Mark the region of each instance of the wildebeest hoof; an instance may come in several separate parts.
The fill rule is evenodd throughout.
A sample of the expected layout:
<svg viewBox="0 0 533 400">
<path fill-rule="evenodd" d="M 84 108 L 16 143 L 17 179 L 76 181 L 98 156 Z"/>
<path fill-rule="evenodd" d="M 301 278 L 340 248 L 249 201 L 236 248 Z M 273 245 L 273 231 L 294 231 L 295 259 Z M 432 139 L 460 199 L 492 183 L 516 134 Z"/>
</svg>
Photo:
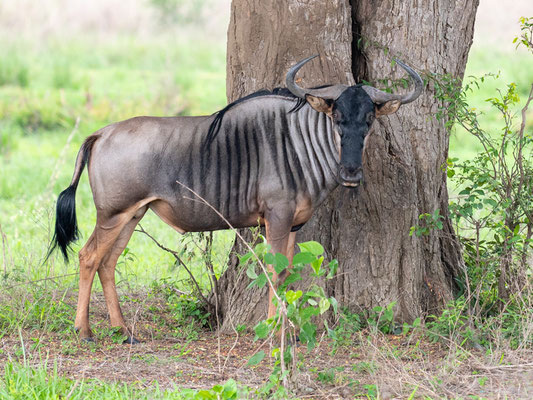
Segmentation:
<svg viewBox="0 0 533 400">
<path fill-rule="evenodd" d="M 128 336 L 123 342 L 123 344 L 139 344 L 142 343 L 133 336 Z"/>
<path fill-rule="evenodd" d="M 293 338 L 294 337 L 289 337 L 288 340 L 288 345 L 298 347 L 300 344 L 300 340 L 299 335 L 297 335 Z"/>
<path fill-rule="evenodd" d="M 87 334 L 81 337 L 80 336 L 80 341 L 87 343 L 95 343 L 95 339 L 93 338 L 91 333 L 89 332 L 88 336 Z M 81 328 L 77 327 L 74 327 L 74 332 L 75 330 L 76 334 L 80 334 Z"/>
</svg>

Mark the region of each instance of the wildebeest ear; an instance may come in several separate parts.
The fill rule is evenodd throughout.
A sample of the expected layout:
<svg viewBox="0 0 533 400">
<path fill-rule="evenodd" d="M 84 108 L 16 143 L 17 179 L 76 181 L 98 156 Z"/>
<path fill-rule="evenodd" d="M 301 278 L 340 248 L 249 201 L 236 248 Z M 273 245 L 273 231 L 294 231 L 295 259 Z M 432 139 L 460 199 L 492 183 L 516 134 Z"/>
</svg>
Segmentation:
<svg viewBox="0 0 533 400">
<path fill-rule="evenodd" d="M 401 104 L 401 100 L 392 100 L 385 103 L 381 104 L 375 106 L 375 113 L 376 117 L 378 117 L 384 115 L 395 113 L 399 108 Z"/>
<path fill-rule="evenodd" d="M 330 99 L 326 99 L 319 97 L 307 94 L 306 94 L 305 98 L 312 108 L 319 112 L 322 112 L 330 116 L 331 116 L 333 107 L 334 101 Z"/>
</svg>

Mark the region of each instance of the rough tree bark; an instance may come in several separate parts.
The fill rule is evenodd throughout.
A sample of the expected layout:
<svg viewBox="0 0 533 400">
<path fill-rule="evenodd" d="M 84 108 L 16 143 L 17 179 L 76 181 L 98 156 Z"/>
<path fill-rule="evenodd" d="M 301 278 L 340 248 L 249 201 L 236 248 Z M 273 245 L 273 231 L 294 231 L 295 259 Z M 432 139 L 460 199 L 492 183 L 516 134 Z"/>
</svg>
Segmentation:
<svg viewBox="0 0 533 400">
<path fill-rule="evenodd" d="M 434 118 L 438 105 L 431 83 L 415 103 L 401 107 L 399 113 L 378 119 L 365 147 L 364 162 L 365 183 L 356 191 L 339 187 L 319 209 L 298 235 L 297 241 L 316 240 L 323 244 L 330 258 L 337 258 L 339 262 L 338 277 L 328 283 L 328 291 L 342 304 L 356 311 L 397 301 L 396 317 L 403 322 L 437 311 L 452 295 L 455 277 L 462 266 L 462 258 L 447 213 L 448 198 L 445 173 L 442 168 L 446 161 L 449 138 L 442 122 Z M 478 0 L 425 1 L 321 0 L 274 2 L 258 0 L 233 0 L 228 35 L 227 70 L 227 98 L 231 101 L 260 89 L 283 86 L 286 70 L 298 60 L 313 54 L 320 54 L 320 58 L 305 66 L 299 74 L 299 85 L 308 87 L 330 83 L 354 84 L 364 79 L 374 83 L 383 78 L 399 78 L 405 74 L 390 67 L 391 55 L 400 58 L 422 73 L 450 74 L 462 78 L 471 42 Z M 239 324 L 251 325 L 266 314 L 266 291 L 247 290 L 248 278 L 238 270 L 235 257 L 220 280 L 221 297 L 219 307 L 224 322 L 221 329 L 228 330 Z M 444 230 L 421 237 L 409 236 L 410 227 L 418 223 L 418 215 L 440 209 L 445 218 Z M 235 251 L 244 251 L 237 243 Z"/>
</svg>

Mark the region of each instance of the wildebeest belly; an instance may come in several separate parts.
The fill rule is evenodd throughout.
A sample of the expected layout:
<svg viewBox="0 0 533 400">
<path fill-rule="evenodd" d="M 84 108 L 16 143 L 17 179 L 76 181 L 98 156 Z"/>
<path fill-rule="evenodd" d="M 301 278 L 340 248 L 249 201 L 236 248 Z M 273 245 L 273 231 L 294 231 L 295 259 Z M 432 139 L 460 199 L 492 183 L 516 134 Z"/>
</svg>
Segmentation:
<svg viewBox="0 0 533 400">
<path fill-rule="evenodd" d="M 256 211 L 244 213 L 236 213 L 226 216 L 221 213 L 216 209 L 214 205 L 209 206 L 198 199 L 194 200 L 194 196 L 184 196 L 180 199 L 159 199 L 150 203 L 149 206 L 161 219 L 181 233 L 203 231 L 210 231 L 234 228 L 243 228 L 253 226 L 262 225 L 264 222 L 260 212 Z"/>
</svg>

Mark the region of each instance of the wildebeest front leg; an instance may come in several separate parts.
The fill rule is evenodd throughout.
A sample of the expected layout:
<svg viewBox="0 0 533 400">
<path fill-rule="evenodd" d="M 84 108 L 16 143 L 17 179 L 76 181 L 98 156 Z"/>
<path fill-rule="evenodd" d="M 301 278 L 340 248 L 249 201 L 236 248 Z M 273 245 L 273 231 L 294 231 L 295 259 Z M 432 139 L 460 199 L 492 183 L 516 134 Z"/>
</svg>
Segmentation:
<svg viewBox="0 0 533 400">
<path fill-rule="evenodd" d="M 281 285 L 289 275 L 291 273 L 292 267 L 292 263 L 294 255 L 295 240 L 296 236 L 296 232 L 290 232 L 287 245 L 286 255 L 288 259 L 289 263 L 289 267 L 281 272 L 278 277 L 278 285 Z"/>
<path fill-rule="evenodd" d="M 266 234 L 267 240 L 271 247 L 272 254 L 281 253 L 289 257 L 288 246 L 294 214 L 291 208 L 286 206 L 274 209 L 267 213 L 265 215 Z M 268 319 L 272 317 L 276 314 L 276 307 L 272 301 L 274 297 L 274 291 L 270 287 L 269 292 Z M 278 275 L 272 265 L 268 265 L 268 271 L 272 273 L 272 281 L 276 289 L 277 287 Z"/>
</svg>

